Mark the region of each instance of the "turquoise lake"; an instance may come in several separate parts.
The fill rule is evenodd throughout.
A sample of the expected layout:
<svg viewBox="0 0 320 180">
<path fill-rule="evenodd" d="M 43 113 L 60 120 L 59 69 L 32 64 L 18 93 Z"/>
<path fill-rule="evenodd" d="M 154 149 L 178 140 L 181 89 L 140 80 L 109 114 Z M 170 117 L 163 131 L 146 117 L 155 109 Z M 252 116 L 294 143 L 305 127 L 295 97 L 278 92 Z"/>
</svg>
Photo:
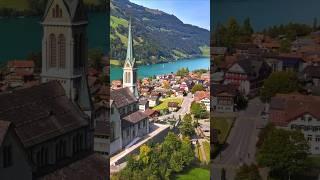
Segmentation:
<svg viewBox="0 0 320 180">
<path fill-rule="evenodd" d="M 176 73 L 178 69 L 185 67 L 183 68 L 188 68 L 190 71 L 198 69 L 209 69 L 210 65 L 210 62 L 209 58 L 196 58 L 192 59 L 183 59 L 173 62 L 169 63 L 165 63 L 148 65 L 144 65 L 138 66 L 138 78 L 148 77 L 156 75 L 167 74 L 172 72 Z M 110 79 L 113 80 L 118 80 L 122 79 L 122 74 L 123 72 L 122 67 L 111 66 L 111 75 Z"/>
<path fill-rule="evenodd" d="M 31 52 L 41 52 L 42 28 L 40 23 L 41 19 L 40 17 L 27 17 L 25 18 L 6 18 L 0 19 L 0 63 L 2 63 L 12 59 L 25 59 L 27 55 Z M 107 45 L 107 28 L 107 17 L 105 13 L 89 13 L 89 24 L 87 29 L 88 33 L 88 44 L 89 48 L 97 48 L 106 49 Z"/>
</svg>

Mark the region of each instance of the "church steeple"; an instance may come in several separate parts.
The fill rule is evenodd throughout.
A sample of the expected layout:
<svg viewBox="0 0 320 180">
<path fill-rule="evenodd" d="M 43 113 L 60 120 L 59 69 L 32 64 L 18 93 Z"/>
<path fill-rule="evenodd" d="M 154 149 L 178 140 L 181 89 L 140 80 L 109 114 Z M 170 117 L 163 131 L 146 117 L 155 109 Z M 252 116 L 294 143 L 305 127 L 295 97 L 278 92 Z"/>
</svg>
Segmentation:
<svg viewBox="0 0 320 180">
<path fill-rule="evenodd" d="M 129 22 L 128 29 L 128 40 L 127 53 L 124 65 L 123 72 L 123 88 L 124 88 L 128 87 L 135 97 L 139 98 L 137 87 L 137 69 L 135 66 L 135 59 L 133 56 L 133 41 L 131 25 L 131 17 Z"/>
<path fill-rule="evenodd" d="M 133 57 L 133 42 L 131 28 L 131 17 L 130 19 L 128 28 L 128 45 L 127 50 L 126 61 L 130 61 L 130 62 L 133 66 L 135 62 L 135 59 Z"/>
</svg>

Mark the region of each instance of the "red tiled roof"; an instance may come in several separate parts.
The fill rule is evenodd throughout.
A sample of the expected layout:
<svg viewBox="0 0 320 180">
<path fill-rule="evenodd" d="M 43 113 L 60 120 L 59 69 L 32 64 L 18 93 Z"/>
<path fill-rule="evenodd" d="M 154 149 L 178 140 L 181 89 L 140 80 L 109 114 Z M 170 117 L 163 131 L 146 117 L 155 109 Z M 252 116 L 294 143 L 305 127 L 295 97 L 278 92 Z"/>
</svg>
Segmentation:
<svg viewBox="0 0 320 180">
<path fill-rule="evenodd" d="M 9 61 L 8 64 L 9 67 L 22 68 L 30 68 L 34 67 L 34 62 L 30 60 L 12 60 L 14 61 Z"/>
<path fill-rule="evenodd" d="M 310 114 L 316 118 L 320 119 L 320 113 L 319 109 L 320 105 L 320 97 L 316 96 L 310 96 L 298 94 L 279 94 L 273 98 L 272 99 L 270 105 L 270 116 L 271 122 L 278 126 L 285 126 L 293 120 L 294 120 L 298 117 L 304 114 Z"/>
<path fill-rule="evenodd" d="M 195 101 L 199 101 L 205 98 L 209 98 L 210 97 L 210 93 L 206 91 L 197 91 L 194 95 L 194 99 Z"/>
</svg>

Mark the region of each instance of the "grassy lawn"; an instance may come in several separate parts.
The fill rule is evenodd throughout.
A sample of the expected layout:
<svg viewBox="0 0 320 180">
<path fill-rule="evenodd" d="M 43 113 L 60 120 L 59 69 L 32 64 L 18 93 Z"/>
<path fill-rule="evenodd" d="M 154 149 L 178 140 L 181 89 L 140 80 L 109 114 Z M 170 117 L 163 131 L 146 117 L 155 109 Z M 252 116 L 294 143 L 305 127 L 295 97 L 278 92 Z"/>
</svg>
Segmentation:
<svg viewBox="0 0 320 180">
<path fill-rule="evenodd" d="M 220 131 L 218 135 L 218 139 L 220 144 L 223 144 L 226 140 L 230 130 L 231 130 L 233 123 L 234 120 L 231 118 L 226 118 L 220 117 L 218 118 L 213 118 L 212 121 L 211 126 L 212 124 L 213 128 L 218 129 Z"/>
<path fill-rule="evenodd" d="M 176 178 L 174 179 L 181 180 L 206 180 L 210 179 L 210 171 L 206 169 L 200 168 L 193 168 L 183 173 L 176 175 Z"/>
<path fill-rule="evenodd" d="M 318 169 L 320 170 L 320 155 L 312 155 L 307 158 L 307 159 L 309 166 L 313 168 Z"/>
<path fill-rule="evenodd" d="M 202 143 L 204 144 L 203 145 L 207 160 L 210 160 L 210 143 L 206 141 Z"/>
<path fill-rule="evenodd" d="M 155 110 L 160 110 L 167 109 L 168 107 L 168 102 L 177 102 L 179 105 L 180 107 L 183 101 L 183 98 L 167 98 L 165 99 L 157 106 L 152 109 Z"/>
</svg>

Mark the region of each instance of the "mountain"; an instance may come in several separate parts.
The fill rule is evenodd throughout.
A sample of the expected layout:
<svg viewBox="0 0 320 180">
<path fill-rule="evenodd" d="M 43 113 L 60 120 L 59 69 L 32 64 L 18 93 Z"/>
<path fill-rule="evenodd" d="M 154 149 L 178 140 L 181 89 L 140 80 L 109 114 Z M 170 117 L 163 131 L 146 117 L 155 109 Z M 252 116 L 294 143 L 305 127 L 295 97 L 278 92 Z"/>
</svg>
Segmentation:
<svg viewBox="0 0 320 180">
<path fill-rule="evenodd" d="M 110 38 L 111 44 L 111 59 L 124 60 L 126 55 L 128 25 L 128 21 L 131 17 L 132 25 L 132 29 L 134 40 L 134 51 L 137 62 L 144 63 L 156 63 L 175 59 L 196 57 L 210 54 L 209 53 L 209 44 L 210 34 L 208 30 L 184 23 L 175 16 L 171 15 L 159 10 L 151 9 L 132 3 L 128 0 L 111 0 L 110 32 L 111 32 Z"/>
<path fill-rule="evenodd" d="M 6 17 L 25 16 L 41 16 L 43 13 L 45 9 L 48 0 L 0 0 L 0 16 Z M 106 7 L 106 0 L 83 0 L 87 9 L 94 12 L 99 11 L 105 11 Z"/>
</svg>

